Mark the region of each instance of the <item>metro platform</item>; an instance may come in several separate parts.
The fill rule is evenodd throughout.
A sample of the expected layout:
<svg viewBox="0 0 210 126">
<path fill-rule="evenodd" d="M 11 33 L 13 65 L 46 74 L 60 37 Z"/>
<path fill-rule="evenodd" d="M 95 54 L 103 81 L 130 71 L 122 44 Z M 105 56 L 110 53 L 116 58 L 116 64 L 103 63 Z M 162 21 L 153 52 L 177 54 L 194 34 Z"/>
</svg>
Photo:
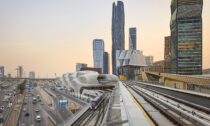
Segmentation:
<svg viewBox="0 0 210 126">
<path fill-rule="evenodd" d="M 114 96 L 112 105 L 110 105 L 109 110 L 108 118 L 109 118 L 105 124 L 102 126 L 107 126 L 110 124 L 115 124 L 117 120 L 118 124 L 121 122 L 122 126 L 156 126 L 141 106 L 135 99 L 127 89 L 120 81 L 118 86 L 116 86 L 116 89 L 113 95 Z"/>
</svg>

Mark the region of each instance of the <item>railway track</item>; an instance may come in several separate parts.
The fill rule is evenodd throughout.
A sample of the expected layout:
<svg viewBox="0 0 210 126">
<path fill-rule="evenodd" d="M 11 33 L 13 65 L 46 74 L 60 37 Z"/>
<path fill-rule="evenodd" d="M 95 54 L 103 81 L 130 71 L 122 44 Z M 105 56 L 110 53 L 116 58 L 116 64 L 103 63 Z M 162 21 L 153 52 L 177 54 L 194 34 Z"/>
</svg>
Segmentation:
<svg viewBox="0 0 210 126">
<path fill-rule="evenodd" d="M 176 125 L 187 126 L 210 126 L 210 116 L 206 110 L 201 107 L 192 105 L 194 104 L 187 101 L 183 101 L 174 97 L 169 96 L 166 94 L 158 92 L 154 90 L 151 90 L 147 88 L 134 84 L 136 83 L 130 82 L 126 82 L 128 83 L 124 83 L 124 84 L 139 95 L 143 97 L 145 100 L 151 104 L 156 108 L 169 119 L 175 123 Z M 158 125 L 158 123 L 155 124 Z"/>
<path fill-rule="evenodd" d="M 96 126 L 100 126 L 101 123 L 103 119 L 105 113 L 106 107 L 107 109 L 107 104 L 108 102 L 107 101 L 109 100 L 109 96 L 108 98 L 104 99 L 97 108 L 98 109 L 92 110 L 94 109 L 89 109 L 81 116 L 80 117 L 72 126 L 89 126 L 87 125 Z"/>
</svg>

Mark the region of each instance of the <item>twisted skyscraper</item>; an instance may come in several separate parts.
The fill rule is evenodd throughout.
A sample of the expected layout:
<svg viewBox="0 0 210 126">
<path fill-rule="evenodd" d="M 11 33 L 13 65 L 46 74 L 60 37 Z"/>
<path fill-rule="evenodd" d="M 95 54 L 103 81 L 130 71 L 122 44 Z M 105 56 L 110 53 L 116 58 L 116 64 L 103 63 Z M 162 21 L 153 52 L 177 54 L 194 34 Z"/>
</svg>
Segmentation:
<svg viewBox="0 0 210 126">
<path fill-rule="evenodd" d="M 124 5 L 122 1 L 118 1 L 116 5 L 116 3 L 113 3 L 112 18 L 112 70 L 113 74 L 117 74 L 116 63 L 116 50 L 124 50 L 125 48 L 125 44 L 124 27 L 125 22 L 124 15 Z"/>
<path fill-rule="evenodd" d="M 171 31 L 171 71 L 172 73 L 183 74 L 201 74 L 202 72 L 202 16 L 203 0 L 172 0 L 171 5 L 171 25 L 170 23 Z"/>
</svg>

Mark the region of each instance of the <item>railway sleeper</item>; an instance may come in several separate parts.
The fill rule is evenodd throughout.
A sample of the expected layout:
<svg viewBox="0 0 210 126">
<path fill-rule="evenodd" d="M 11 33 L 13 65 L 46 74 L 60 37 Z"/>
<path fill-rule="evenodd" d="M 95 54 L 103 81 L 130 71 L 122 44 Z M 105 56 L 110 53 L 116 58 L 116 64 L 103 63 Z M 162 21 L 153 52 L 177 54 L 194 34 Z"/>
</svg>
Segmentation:
<svg viewBox="0 0 210 126">
<path fill-rule="evenodd" d="M 162 100 L 154 99 L 159 102 L 160 102 L 165 106 L 166 106 L 171 110 L 172 110 L 184 118 L 190 121 L 194 124 L 201 126 L 204 125 L 202 124 L 196 120 L 192 118 L 188 118 L 190 117 L 183 112 L 179 110 L 175 109 L 167 104 L 161 101 Z M 146 95 L 150 97 L 152 97 L 150 95 L 146 94 L 144 95 Z M 137 90 L 139 90 L 141 92 L 138 88 Z"/>
<path fill-rule="evenodd" d="M 147 95 L 146 95 L 140 91 L 136 89 L 131 88 L 135 91 L 135 92 L 141 95 L 146 101 L 150 103 L 156 108 L 163 114 L 173 122 L 176 124 L 183 126 L 197 126 L 195 125 L 182 117 L 178 114 L 172 111 L 167 107 L 163 105 L 157 101 Z"/>
</svg>

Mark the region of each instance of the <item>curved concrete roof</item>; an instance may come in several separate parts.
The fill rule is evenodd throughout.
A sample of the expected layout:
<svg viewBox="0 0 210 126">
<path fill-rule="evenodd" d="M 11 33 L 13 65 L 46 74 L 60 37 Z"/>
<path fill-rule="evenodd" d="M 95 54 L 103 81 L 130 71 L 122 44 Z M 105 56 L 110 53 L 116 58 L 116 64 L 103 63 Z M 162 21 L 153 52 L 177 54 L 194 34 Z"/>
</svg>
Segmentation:
<svg viewBox="0 0 210 126">
<path fill-rule="evenodd" d="M 82 87 L 97 87 L 109 85 L 115 85 L 119 81 L 118 77 L 114 75 L 102 74 L 98 74 L 97 72 L 91 71 L 78 71 L 80 72 L 71 73 L 67 73 L 63 75 L 60 79 L 62 84 L 63 85 L 74 90 L 75 92 L 79 92 L 80 91 Z M 99 77 L 101 78 L 99 82 L 98 80 L 98 76 Z"/>
</svg>

